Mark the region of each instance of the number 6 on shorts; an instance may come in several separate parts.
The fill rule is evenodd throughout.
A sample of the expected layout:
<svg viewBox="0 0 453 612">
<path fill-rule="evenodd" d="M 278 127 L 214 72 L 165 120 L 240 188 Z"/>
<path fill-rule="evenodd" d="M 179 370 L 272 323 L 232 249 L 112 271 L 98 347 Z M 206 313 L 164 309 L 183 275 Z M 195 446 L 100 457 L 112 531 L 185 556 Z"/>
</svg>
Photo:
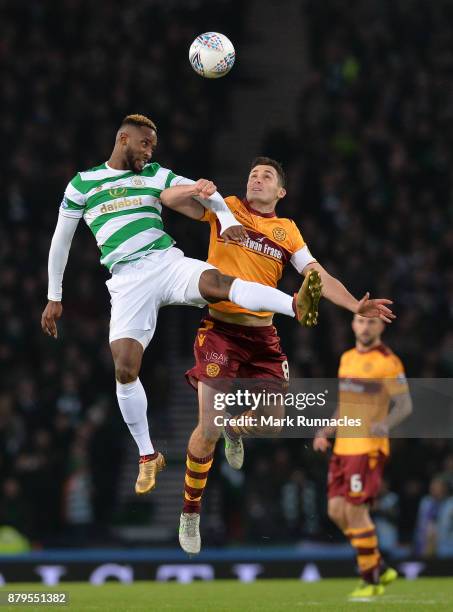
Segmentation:
<svg viewBox="0 0 453 612">
<path fill-rule="evenodd" d="M 361 479 L 361 474 L 359 473 L 355 473 L 357 474 L 352 474 L 350 478 L 350 491 L 353 493 L 359 493 L 363 490 L 363 485 Z"/>
</svg>

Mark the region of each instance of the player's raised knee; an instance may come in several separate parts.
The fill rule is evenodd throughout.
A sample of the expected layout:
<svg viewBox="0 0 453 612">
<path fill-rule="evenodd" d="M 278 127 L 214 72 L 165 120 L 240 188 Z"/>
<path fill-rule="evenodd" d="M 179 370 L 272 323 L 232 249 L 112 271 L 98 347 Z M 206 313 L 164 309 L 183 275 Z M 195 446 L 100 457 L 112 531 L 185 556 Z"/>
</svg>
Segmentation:
<svg viewBox="0 0 453 612">
<path fill-rule="evenodd" d="M 218 301 L 227 300 L 229 295 L 229 291 L 232 283 L 235 280 L 234 277 L 228 276 L 221 273 L 216 269 L 209 269 L 211 270 L 206 270 L 201 274 L 199 282 L 199 289 L 201 294 L 208 302 L 213 303 Z"/>
<path fill-rule="evenodd" d="M 138 376 L 139 371 L 135 363 L 130 360 L 125 359 L 115 362 L 115 374 L 116 380 L 122 384 L 126 384 L 134 381 Z"/>
</svg>

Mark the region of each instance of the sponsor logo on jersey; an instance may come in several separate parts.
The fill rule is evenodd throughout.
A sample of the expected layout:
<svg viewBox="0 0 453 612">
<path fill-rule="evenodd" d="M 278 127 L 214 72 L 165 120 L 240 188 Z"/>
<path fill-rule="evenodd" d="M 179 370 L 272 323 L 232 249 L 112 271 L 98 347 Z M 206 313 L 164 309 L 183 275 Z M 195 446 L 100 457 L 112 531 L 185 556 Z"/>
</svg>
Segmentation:
<svg viewBox="0 0 453 612">
<path fill-rule="evenodd" d="M 138 176 L 135 176 L 131 178 L 131 183 L 135 186 L 144 186 L 146 185 L 145 180 Z"/>
<path fill-rule="evenodd" d="M 282 262 L 283 257 L 283 253 L 278 247 L 274 247 L 269 244 L 266 235 L 260 238 L 252 239 L 249 237 L 244 241 L 243 245 L 247 248 L 254 251 L 274 258 Z"/>
<path fill-rule="evenodd" d="M 69 204 L 68 200 L 65 195 L 65 197 L 63 197 L 61 204 L 61 208 L 65 209 L 69 208 Z"/>
<path fill-rule="evenodd" d="M 381 382 L 377 381 L 372 381 L 357 379 L 352 379 L 344 378 L 340 379 L 339 386 L 340 391 L 344 392 L 376 394 L 380 392 L 382 388 Z"/>
<path fill-rule="evenodd" d="M 128 199 L 125 198 L 117 200 L 113 202 L 103 204 L 100 209 L 100 213 L 105 214 L 105 213 L 114 212 L 122 209 L 126 207 L 137 206 L 141 206 L 143 202 L 141 197 L 132 198 Z"/>
<path fill-rule="evenodd" d="M 285 240 L 287 235 L 285 230 L 283 228 L 279 227 L 275 227 L 272 232 L 274 239 L 281 242 Z"/>
<path fill-rule="evenodd" d="M 216 363 L 211 363 L 206 366 L 206 372 L 209 377 L 217 377 L 220 371 L 220 366 Z"/>
<path fill-rule="evenodd" d="M 127 192 L 127 188 L 125 187 L 115 187 L 117 188 L 113 188 L 109 189 L 109 193 L 112 198 L 118 198 L 124 196 Z"/>
</svg>

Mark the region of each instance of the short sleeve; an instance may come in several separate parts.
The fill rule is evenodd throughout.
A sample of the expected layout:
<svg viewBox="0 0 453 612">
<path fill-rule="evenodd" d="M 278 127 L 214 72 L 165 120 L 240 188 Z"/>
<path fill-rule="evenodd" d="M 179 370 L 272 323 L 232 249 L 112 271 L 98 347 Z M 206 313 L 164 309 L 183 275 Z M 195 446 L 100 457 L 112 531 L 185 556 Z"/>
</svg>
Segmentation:
<svg viewBox="0 0 453 612">
<path fill-rule="evenodd" d="M 391 397 L 409 392 L 409 389 L 403 365 L 400 359 L 395 354 L 388 357 L 389 360 L 387 376 L 384 383 L 388 393 Z"/>
<path fill-rule="evenodd" d="M 172 187 L 180 183 L 185 184 L 191 184 L 195 181 L 191 181 L 191 180 L 184 177 L 176 174 L 170 170 L 169 169 L 168 174 L 166 179 L 164 188 L 166 189 L 167 188 Z"/>
<path fill-rule="evenodd" d="M 60 212 L 63 216 L 75 218 L 82 218 L 86 203 L 86 197 L 81 190 L 81 180 L 79 175 L 76 175 L 68 184 L 65 190 L 63 198 L 60 207 Z"/>
<path fill-rule="evenodd" d="M 291 219 L 291 250 L 293 254 L 303 248 L 306 244 L 302 236 L 300 231 L 295 223 Z"/>
</svg>

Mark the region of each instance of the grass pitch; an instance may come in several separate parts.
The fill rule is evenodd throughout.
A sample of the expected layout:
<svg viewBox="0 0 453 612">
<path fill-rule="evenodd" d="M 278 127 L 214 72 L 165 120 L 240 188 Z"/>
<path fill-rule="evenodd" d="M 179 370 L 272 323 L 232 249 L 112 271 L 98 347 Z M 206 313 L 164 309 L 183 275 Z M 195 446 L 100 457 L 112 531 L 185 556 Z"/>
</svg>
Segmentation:
<svg viewBox="0 0 453 612">
<path fill-rule="evenodd" d="M 387 588 L 385 594 L 373 600 L 356 602 L 349 602 L 348 594 L 358 582 L 354 579 L 326 579 L 313 583 L 306 583 L 296 580 L 264 580 L 246 584 L 231 580 L 218 580 L 211 582 L 196 582 L 186 585 L 174 583 L 138 582 L 128 585 L 109 583 L 97 587 L 86 583 L 63 583 L 53 588 L 32 584 L 21 584 L 13 583 L 1 588 L 0 592 L 35 591 L 65 592 L 69 594 L 69 605 L 1 606 L 1 611 L 23 609 L 39 611 L 48 610 L 59 611 L 148 612 L 272 612 L 303 610 L 333 611 L 337 612 L 362 610 L 367 612 L 430 611 L 453 611 L 453 578 L 421 578 L 414 581 L 401 579 Z"/>
</svg>

